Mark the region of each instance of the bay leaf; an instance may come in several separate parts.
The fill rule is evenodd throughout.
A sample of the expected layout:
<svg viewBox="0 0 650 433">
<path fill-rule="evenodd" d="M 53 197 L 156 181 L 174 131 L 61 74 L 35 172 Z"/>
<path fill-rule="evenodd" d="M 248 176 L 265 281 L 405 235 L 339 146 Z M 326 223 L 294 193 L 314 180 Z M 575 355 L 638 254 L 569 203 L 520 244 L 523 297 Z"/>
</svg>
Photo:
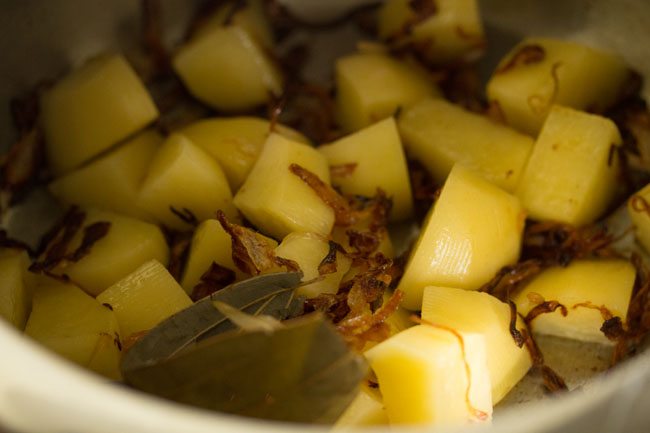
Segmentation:
<svg viewBox="0 0 650 433">
<path fill-rule="evenodd" d="M 154 364 L 125 371 L 124 377 L 127 383 L 136 388 L 174 401 L 212 410 L 259 418 L 295 422 L 331 423 L 336 420 L 358 393 L 360 383 L 367 373 L 367 365 L 363 357 L 350 350 L 341 336 L 321 313 L 312 314 L 283 322 L 283 326 L 270 333 L 265 331 L 245 332 L 229 331 L 204 340 L 171 357 Z"/>
<path fill-rule="evenodd" d="M 122 360 L 121 367 L 123 373 L 148 365 L 152 365 L 173 356 L 198 341 L 237 328 L 232 322 L 213 305 L 214 302 L 222 302 L 249 314 L 257 315 L 264 314 L 281 320 L 295 316 L 302 306 L 301 300 L 294 297 L 294 288 L 298 286 L 302 277 L 302 272 L 285 272 L 261 275 L 229 285 L 172 316 L 153 328 L 125 353 Z"/>
</svg>

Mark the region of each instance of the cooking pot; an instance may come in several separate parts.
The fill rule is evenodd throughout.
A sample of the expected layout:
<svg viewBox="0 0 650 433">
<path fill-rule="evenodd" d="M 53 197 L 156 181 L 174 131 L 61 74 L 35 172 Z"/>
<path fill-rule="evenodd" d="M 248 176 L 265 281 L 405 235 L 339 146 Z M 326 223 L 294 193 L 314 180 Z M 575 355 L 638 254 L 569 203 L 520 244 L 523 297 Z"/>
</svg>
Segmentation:
<svg viewBox="0 0 650 433">
<path fill-rule="evenodd" d="M 61 359 L 24 337 L 0 321 L 0 431 L 23 432 L 143 433 L 210 432 L 256 432 L 327 431 L 320 427 L 273 423 L 208 412 L 157 399 L 105 381 Z M 5 149 L 14 137 L 8 108 L 10 99 L 30 89 L 41 79 L 55 77 L 93 55 L 106 50 L 127 50 L 136 43 L 139 23 L 139 2 L 132 0 L 23 0 L 19 1 L 1 0 L 0 5 L 0 142 Z M 551 36 L 571 39 L 617 52 L 650 82 L 650 0 L 480 0 L 490 46 L 484 70 L 486 76 L 501 56 L 524 35 Z M 520 404 L 512 404 L 498 411 L 492 424 L 436 431 L 521 432 L 648 432 L 650 427 L 650 350 L 644 350 L 637 356 L 569 393 Z M 371 0 L 283 0 L 300 19 L 315 21 L 333 19 L 346 10 Z M 162 0 L 166 42 L 172 45 L 179 40 L 197 2 Z M 37 203 L 14 211 L 6 223 L 24 228 L 35 224 L 43 205 Z M 320 27 L 313 40 L 327 47 L 327 41 L 349 39 L 326 27 Z M 371 431 L 428 431 L 420 428 L 378 428 Z M 345 49 L 338 43 L 329 42 L 330 51 L 334 55 Z M 644 95 L 650 98 L 650 88 L 646 85 Z"/>
</svg>

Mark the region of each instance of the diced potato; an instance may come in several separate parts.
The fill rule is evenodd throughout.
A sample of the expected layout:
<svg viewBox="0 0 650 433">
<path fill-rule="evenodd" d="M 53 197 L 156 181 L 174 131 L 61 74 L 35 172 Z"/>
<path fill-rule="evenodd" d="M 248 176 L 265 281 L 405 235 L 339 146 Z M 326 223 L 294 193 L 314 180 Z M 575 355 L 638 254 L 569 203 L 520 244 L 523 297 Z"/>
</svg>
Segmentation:
<svg viewBox="0 0 650 433">
<path fill-rule="evenodd" d="M 26 251 L 6 248 L 0 248 L 0 316 L 20 330 L 24 329 L 31 307 L 31 302 L 33 286 L 33 280 L 32 275 L 27 271 L 30 265 L 30 261 Z"/>
<path fill-rule="evenodd" d="M 130 273 L 143 263 L 155 259 L 167 265 L 169 258 L 169 249 L 161 231 L 156 225 L 121 215 L 92 209 L 87 211 L 84 227 L 77 234 L 69 246 L 68 253 L 75 251 L 81 243 L 85 227 L 98 222 L 110 222 L 110 228 L 106 236 L 95 242 L 89 253 L 78 261 L 73 263 L 65 261 L 51 271 L 55 274 L 63 274 L 67 275 L 91 295 L 96 296 L 114 283 Z"/>
<path fill-rule="evenodd" d="M 532 361 L 528 350 L 524 347 L 518 347 L 509 330 L 511 314 L 509 306 L 491 295 L 484 293 L 453 288 L 429 286 L 425 288 L 422 307 L 422 318 L 428 322 L 449 327 L 461 332 L 481 334 L 485 339 L 487 362 L 492 388 L 492 403 L 496 404 L 524 377 L 532 365 Z M 519 318 L 518 329 L 525 329 L 525 324 Z"/>
<path fill-rule="evenodd" d="M 625 321 L 636 275 L 635 268 L 625 260 L 611 259 L 613 260 L 589 260 L 575 261 L 565 268 L 556 267 L 546 270 L 540 274 L 514 298 L 519 313 L 525 316 L 536 306 L 543 301 L 557 301 L 566 307 L 568 314 L 564 317 L 559 309 L 552 313 L 541 314 L 534 319 L 531 324 L 533 332 L 605 344 L 613 344 L 600 330 L 608 315 L 620 318 Z"/>
<path fill-rule="evenodd" d="M 191 294 L 193 289 L 200 281 L 201 277 L 210 267 L 213 262 L 221 266 L 229 269 L 235 272 L 237 281 L 243 279 L 248 275 L 238 269 L 233 260 L 232 255 L 232 243 L 230 235 L 224 230 L 219 221 L 212 219 L 208 219 L 200 224 L 195 231 L 193 236 L 183 277 L 181 281 L 181 285 L 188 294 Z M 276 242 L 268 238 L 266 239 L 270 242 Z"/>
<path fill-rule="evenodd" d="M 237 0 L 231 0 L 225 2 L 212 13 L 199 27 L 194 33 L 193 38 L 201 38 L 215 29 L 227 25 L 233 25 L 241 28 L 246 32 L 265 48 L 272 49 L 274 45 L 274 37 L 272 29 L 265 14 L 263 0 L 246 0 L 243 4 Z"/>
<path fill-rule="evenodd" d="M 307 185 L 289 170 L 290 164 L 297 164 L 315 174 L 324 182 L 329 184 L 330 178 L 327 161 L 317 150 L 307 145 L 287 139 L 277 134 L 271 134 L 267 140 L 258 159 L 245 182 L 234 198 L 235 206 L 258 228 L 276 239 L 280 239 L 292 232 L 312 232 L 327 236 L 331 232 L 334 222 L 334 211 Z"/>
<path fill-rule="evenodd" d="M 528 38 L 517 45 L 500 63 L 487 85 L 487 93 L 490 101 L 497 104 L 508 123 L 519 130 L 535 135 L 539 131 L 553 104 L 558 104 L 592 112 L 602 112 L 616 101 L 630 73 L 624 61 L 618 56 L 572 42 L 541 38 Z"/>
<path fill-rule="evenodd" d="M 425 166 L 436 182 L 443 183 L 454 164 L 459 163 L 509 192 L 514 191 L 533 147 L 533 139 L 507 127 L 494 122 L 483 116 L 469 112 L 460 107 L 441 99 L 427 99 L 402 112 L 398 122 L 399 129 L 409 155 L 417 159 Z"/>
<path fill-rule="evenodd" d="M 439 95 L 437 88 L 433 82 L 421 71 L 386 54 L 372 53 L 359 53 L 339 58 L 336 63 L 336 77 L 337 97 L 336 101 L 339 118 L 339 122 L 345 131 L 353 132 L 392 115 L 400 108 L 405 108 L 425 98 Z"/>
<path fill-rule="evenodd" d="M 143 219 L 151 218 L 141 207 L 138 198 L 139 187 L 145 175 L 150 162 L 163 139 L 159 133 L 152 130 L 142 133 L 113 150 L 106 155 L 49 183 L 49 191 L 61 201 L 70 204 L 74 204 L 84 207 L 96 207 Z"/>
<path fill-rule="evenodd" d="M 277 256 L 295 261 L 299 265 L 303 274 L 302 283 L 319 278 L 318 266 L 329 253 L 329 243 L 327 238 L 316 233 L 294 232 L 286 236 L 275 250 Z M 337 251 L 336 256 L 336 272 L 323 275 L 322 279 L 299 287 L 296 291 L 297 295 L 312 298 L 324 293 L 336 294 L 343 276 L 350 270 L 351 260 Z"/>
<path fill-rule="evenodd" d="M 145 263 L 133 272 L 110 287 L 96 298 L 100 303 L 109 305 L 115 313 L 123 336 L 127 338 L 136 332 L 147 331 L 168 317 L 190 306 L 192 302 L 180 285 L 173 278 L 161 263 L 154 260 Z"/>
<path fill-rule="evenodd" d="M 45 277 L 40 277 L 34 294 L 32 311 L 26 326 L 25 333 L 58 354 L 80 365 L 113 379 L 119 379 L 120 333 L 116 317 L 112 311 L 72 284 L 67 284 Z"/>
<path fill-rule="evenodd" d="M 620 164 L 619 159 L 614 151 L 616 146 L 621 145 L 621 138 L 617 128 L 611 120 L 598 116 L 555 105 L 551 111 L 537 140 L 516 192 L 526 210 L 531 218 L 539 220 L 553 220 L 574 225 L 581 225 L 595 221 L 607 208 L 616 194 Z"/>
<path fill-rule="evenodd" d="M 381 189 L 392 199 L 393 205 L 390 217 L 391 221 L 399 221 L 409 218 L 413 211 L 413 203 L 409 177 L 403 149 L 394 119 L 390 117 L 330 144 L 324 145 L 318 148 L 325 156 L 331 166 L 344 166 L 348 164 L 355 164 L 350 172 L 332 173 L 332 184 L 340 188 L 343 193 L 360 195 L 371 197 L 377 193 L 377 188 Z"/>
<path fill-rule="evenodd" d="M 195 144 L 207 152 L 216 159 L 222 168 L 229 182 L 232 192 L 237 191 L 245 180 L 258 157 L 266 140 L 271 132 L 271 123 L 267 120 L 258 117 L 243 117 L 216 118 L 201 120 L 184 128 L 178 132 L 187 137 Z M 280 124 L 274 126 L 274 131 L 294 141 L 309 143 L 301 133 Z"/>
<path fill-rule="evenodd" d="M 484 338 L 479 334 L 462 333 L 456 334 L 448 330 L 424 324 L 412 327 L 388 339 L 364 353 L 377 377 L 389 421 L 394 424 L 460 425 L 488 419 L 492 415 L 491 387 L 487 365 Z M 469 377 L 467 372 L 465 362 L 469 368 Z"/>
<path fill-rule="evenodd" d="M 268 102 L 273 95 L 281 95 L 283 86 L 283 78 L 280 71 L 258 43 L 242 28 L 234 26 L 216 28 L 199 38 L 195 38 L 181 48 L 172 60 L 174 68 L 191 93 L 200 100 L 216 109 L 230 112 L 245 111 Z"/>
<path fill-rule="evenodd" d="M 414 25 L 409 25 L 417 16 L 411 6 L 414 2 L 407 0 L 387 0 L 379 10 L 378 17 L 378 29 L 380 38 L 399 45 L 411 44 L 419 48 L 427 60 L 431 62 L 441 64 L 462 60 L 472 60 L 483 52 L 485 45 L 485 38 L 477 0 L 433 0 L 429 2 L 436 8 L 433 14 L 424 20 Z"/>
<path fill-rule="evenodd" d="M 50 167 L 56 176 L 62 174 L 80 165 L 145 126 L 158 117 L 157 109 L 143 84 L 125 59 L 120 55 L 105 55 L 93 59 L 61 80 L 41 97 L 41 117 L 46 139 L 46 150 Z"/>
<path fill-rule="evenodd" d="M 154 157 L 140 189 L 139 196 L 142 206 L 160 222 L 168 227 L 176 229 L 186 229 L 190 226 L 173 212 L 172 207 L 181 213 L 186 208 L 200 221 L 214 217 L 217 211 L 222 210 L 230 220 L 238 220 L 238 214 L 232 202 L 232 194 L 223 170 L 211 156 L 182 135 L 174 134 L 165 141 Z"/>
<path fill-rule="evenodd" d="M 388 420 L 385 409 L 381 400 L 381 396 L 375 391 L 364 385 L 359 392 L 357 396 L 335 423 L 334 430 L 369 426 L 388 425 Z"/>
<path fill-rule="evenodd" d="M 646 251 L 650 252 L 650 183 L 633 195 L 628 201 L 628 212 L 635 229 L 635 234 L 637 239 L 646 250 Z"/>
<path fill-rule="evenodd" d="M 405 271 L 398 288 L 404 292 L 403 307 L 418 311 L 421 307 L 423 288 L 429 285 L 435 285 L 475 290 L 492 278 L 499 269 L 518 260 L 525 216 L 518 199 L 456 164 L 452 170 L 435 205 L 430 211 L 422 227 L 421 233 L 408 260 Z"/>
</svg>

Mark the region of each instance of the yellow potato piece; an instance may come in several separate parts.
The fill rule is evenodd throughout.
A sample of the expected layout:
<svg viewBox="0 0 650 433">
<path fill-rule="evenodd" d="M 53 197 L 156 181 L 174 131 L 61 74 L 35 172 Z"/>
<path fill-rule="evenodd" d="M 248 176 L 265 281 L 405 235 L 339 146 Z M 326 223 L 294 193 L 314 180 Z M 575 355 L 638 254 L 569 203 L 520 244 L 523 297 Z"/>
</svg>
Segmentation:
<svg viewBox="0 0 650 433">
<path fill-rule="evenodd" d="M 159 133 L 152 130 L 142 133 L 124 143 L 104 156 L 49 183 L 49 191 L 60 200 L 69 204 L 74 204 L 84 207 L 94 207 L 116 212 L 142 219 L 148 219 L 152 218 L 142 208 L 138 199 L 138 192 L 147 170 L 150 162 L 163 139 Z"/>
<path fill-rule="evenodd" d="M 261 118 L 241 116 L 237 117 L 204 119 L 194 123 L 178 131 L 204 150 L 217 160 L 225 173 L 232 191 L 237 191 L 244 182 L 258 157 L 266 140 L 271 132 L 272 127 L 269 121 Z M 292 140 L 307 143 L 309 142 L 301 133 L 280 124 L 273 126 L 273 131 Z"/>
<path fill-rule="evenodd" d="M 518 199 L 457 164 L 452 170 L 437 201 L 424 222 L 420 235 L 408 260 L 404 274 L 398 286 L 405 294 L 402 306 L 418 311 L 421 307 L 424 286 L 435 285 L 475 290 L 490 280 L 499 269 L 518 260 L 525 215 Z"/>
<path fill-rule="evenodd" d="M 24 329 L 31 307 L 31 302 L 33 287 L 33 279 L 32 274 L 28 272 L 30 261 L 26 251 L 6 248 L 0 248 L 0 316 L 20 330 Z"/>
<path fill-rule="evenodd" d="M 277 256 L 295 261 L 299 265 L 303 275 L 302 282 L 308 282 L 320 277 L 318 267 L 329 252 L 329 243 L 327 238 L 316 233 L 294 232 L 286 236 L 275 250 Z M 351 260 L 343 254 L 336 252 L 336 272 L 322 275 L 322 278 L 309 284 L 302 285 L 296 290 L 296 294 L 308 298 L 313 298 L 323 293 L 336 294 L 343 276 L 350 270 Z"/>
<path fill-rule="evenodd" d="M 46 139 L 46 150 L 49 163 L 54 174 L 60 175 L 78 166 L 147 125 L 158 117 L 158 111 L 142 82 L 124 58 L 120 55 L 104 55 L 91 60 L 59 81 L 56 85 L 43 95 L 41 102 L 41 117 Z"/>
<path fill-rule="evenodd" d="M 634 226 L 636 238 L 647 251 L 650 251 L 650 183 L 633 195 L 628 201 L 628 212 Z"/>
<path fill-rule="evenodd" d="M 532 332 L 604 344 L 613 344 L 600 330 L 606 319 L 603 313 L 618 317 L 625 321 L 636 274 L 635 269 L 628 261 L 615 259 L 609 260 L 585 260 L 575 261 L 565 268 L 555 267 L 544 271 L 525 287 L 514 299 L 517 305 L 518 312 L 525 316 L 542 300 L 559 302 L 566 307 L 568 315 L 563 316 L 561 310 L 537 316 L 531 323 Z"/>
<path fill-rule="evenodd" d="M 378 31 L 381 39 L 388 40 L 399 45 L 412 44 L 419 48 L 429 62 L 442 64 L 460 60 L 472 60 L 484 51 L 485 39 L 477 0 L 439 0 L 431 1 L 435 7 L 435 11 L 431 16 L 411 27 L 409 31 L 403 31 L 416 16 L 410 6 L 411 2 L 407 0 L 386 0 L 378 11 Z"/>
<path fill-rule="evenodd" d="M 199 38 L 194 39 L 182 47 L 174 57 L 173 64 L 175 70 L 189 90 L 195 97 L 216 109 L 229 112 L 245 111 L 265 103 L 274 95 L 281 95 L 283 86 L 283 78 L 280 71 L 258 43 L 242 28 L 234 26 L 216 28 Z"/>
<path fill-rule="evenodd" d="M 412 327 L 393 336 L 364 353 L 377 378 L 390 424 L 411 424 L 445 426 L 466 424 L 489 419 L 492 413 L 491 388 L 486 359 L 484 338 L 478 334 L 464 333 L 456 334 L 448 330 L 424 324 Z"/>
<path fill-rule="evenodd" d="M 388 425 L 388 420 L 384 406 L 380 396 L 376 391 L 372 390 L 367 386 L 363 384 L 357 396 L 335 423 L 333 430 L 346 430 L 350 428 L 369 426 Z"/>
<path fill-rule="evenodd" d="M 427 99 L 402 112 L 398 121 L 399 130 L 409 155 L 420 161 L 427 169 L 436 182 L 443 183 L 455 163 L 459 163 L 507 191 L 512 192 L 516 187 L 533 147 L 534 140 L 530 137 L 492 121 L 485 117 L 465 110 L 461 107 L 440 99 Z"/>
<path fill-rule="evenodd" d="M 225 1 L 197 28 L 192 38 L 200 38 L 208 34 L 215 29 L 227 25 L 233 25 L 239 27 L 245 31 L 260 44 L 268 49 L 273 49 L 274 45 L 274 35 L 265 13 L 263 0 L 248 0 L 242 4 L 236 0 Z"/>
<path fill-rule="evenodd" d="M 292 232 L 312 232 L 327 236 L 331 232 L 334 222 L 334 212 L 310 187 L 290 171 L 290 164 L 297 164 L 315 174 L 324 182 L 329 184 L 330 178 L 327 161 L 317 150 L 308 145 L 293 141 L 276 134 L 271 134 L 267 140 L 259 157 L 247 179 L 234 198 L 235 206 L 260 230 L 276 239 L 280 239 Z"/>
<path fill-rule="evenodd" d="M 232 202 L 232 194 L 226 178 L 219 164 L 208 154 L 182 135 L 174 134 L 165 141 L 153 158 L 139 192 L 139 198 L 143 207 L 160 222 L 168 227 L 176 229 L 186 229 L 191 227 L 170 209 L 173 208 L 180 212 L 187 208 L 199 221 L 215 217 L 218 210 L 222 210 L 230 220 L 238 220 L 238 214 Z"/>
<path fill-rule="evenodd" d="M 502 113 L 509 124 L 520 130 L 533 135 L 538 133 L 553 104 L 558 104 L 592 112 L 601 112 L 608 108 L 617 100 L 631 72 L 619 56 L 598 50 L 572 42 L 543 38 L 528 38 L 516 46 L 500 63 L 487 85 L 487 94 L 490 101 L 498 104 Z"/>
<path fill-rule="evenodd" d="M 221 266 L 231 270 L 237 274 L 237 279 L 241 279 L 245 274 L 239 271 L 232 258 L 232 248 L 231 237 L 222 227 L 218 220 L 210 219 L 202 222 L 195 231 L 192 240 L 183 276 L 181 281 L 181 285 L 188 294 L 191 294 L 193 289 L 200 281 L 201 276 L 208 270 L 213 262 Z"/>
<path fill-rule="evenodd" d="M 336 69 L 335 74 L 337 93 L 336 103 L 338 112 L 339 121 L 344 130 L 348 132 L 356 131 L 394 114 L 400 108 L 405 108 L 425 98 L 439 95 L 439 91 L 433 82 L 423 72 L 408 64 L 393 58 L 386 54 L 372 53 L 360 53 L 339 58 L 336 62 Z"/>
<path fill-rule="evenodd" d="M 394 118 L 390 117 L 329 144 L 321 146 L 317 149 L 326 156 L 330 166 L 343 166 L 354 163 L 353 170 L 349 173 L 345 172 L 340 175 L 332 174 L 332 184 L 340 188 L 343 193 L 348 194 L 362 195 L 368 197 L 376 195 L 378 189 L 383 190 L 392 201 L 393 205 L 390 216 L 391 221 L 399 221 L 409 218 L 413 211 L 413 201 L 406 161 Z"/>
<path fill-rule="evenodd" d="M 524 347 L 518 347 L 509 330 L 511 313 L 509 306 L 489 294 L 453 288 L 429 286 L 424 289 L 421 318 L 432 323 L 447 326 L 460 332 L 480 334 L 485 338 L 487 362 L 492 388 L 492 402 L 496 405 L 526 374 L 532 365 L 532 361 L 528 350 Z M 526 329 L 524 322 L 519 320 L 518 329 Z"/>
<path fill-rule="evenodd" d="M 33 300 L 33 308 L 25 329 L 26 334 L 60 355 L 80 365 L 113 379 L 120 378 L 119 368 L 120 350 L 119 346 L 120 336 L 119 328 L 115 315 L 112 311 L 72 284 L 67 284 L 45 277 L 39 277 Z"/>
<path fill-rule="evenodd" d="M 554 106 L 551 111 L 537 140 L 516 192 L 526 210 L 531 218 L 539 220 L 553 220 L 575 225 L 587 224 L 594 221 L 603 214 L 616 194 L 620 162 L 615 152 L 615 146 L 621 145 L 621 137 L 615 124 L 609 119 L 560 106 Z"/>
<path fill-rule="evenodd" d="M 146 331 L 152 328 L 165 319 L 191 305 L 192 301 L 161 263 L 154 260 L 145 263 L 133 272 L 110 287 L 98 296 L 97 300 L 101 303 L 110 305 L 115 314 L 124 338 L 128 337 L 137 332 Z"/>
<path fill-rule="evenodd" d="M 78 261 L 73 263 L 64 262 L 51 271 L 55 274 L 64 274 L 69 276 L 71 280 L 79 284 L 85 291 L 94 296 L 99 294 L 111 285 L 127 275 L 143 263 L 155 259 L 166 264 L 169 259 L 169 249 L 161 231 L 156 225 L 110 212 L 91 209 L 86 211 L 86 218 L 84 222 L 84 228 L 94 223 L 101 222 L 110 222 L 110 228 L 106 236 L 95 242 L 89 253 Z M 68 248 L 68 253 L 75 251 L 82 241 L 84 229 L 78 232 Z"/>
</svg>

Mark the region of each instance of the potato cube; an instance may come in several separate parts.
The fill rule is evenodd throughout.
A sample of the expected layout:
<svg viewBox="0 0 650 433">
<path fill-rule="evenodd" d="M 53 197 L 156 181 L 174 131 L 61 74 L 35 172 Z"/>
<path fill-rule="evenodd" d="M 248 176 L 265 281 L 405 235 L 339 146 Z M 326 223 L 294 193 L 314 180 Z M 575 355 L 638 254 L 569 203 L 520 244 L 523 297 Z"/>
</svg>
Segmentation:
<svg viewBox="0 0 650 433">
<path fill-rule="evenodd" d="M 524 347 L 518 347 L 509 330 L 511 313 L 509 306 L 491 295 L 484 293 L 453 288 L 429 286 L 424 289 L 422 309 L 422 319 L 435 324 L 447 326 L 460 332 L 480 334 L 485 338 L 487 362 L 492 388 L 492 403 L 496 404 L 524 377 L 532 365 L 532 361 L 528 350 Z M 526 329 L 523 321 L 519 320 L 518 329 Z"/>
<path fill-rule="evenodd" d="M 611 120 L 598 116 L 555 105 L 551 111 L 537 140 L 516 192 L 526 210 L 531 218 L 539 220 L 552 220 L 575 225 L 587 224 L 596 220 L 607 208 L 616 194 L 618 177 L 620 167 L 619 160 L 614 152 L 616 146 L 621 145 L 621 138 L 616 126 Z"/>
<path fill-rule="evenodd" d="M 396 221 L 407 219 L 412 215 L 413 205 L 409 176 L 403 149 L 394 119 L 390 117 L 334 142 L 317 148 L 320 152 L 324 154 L 331 166 L 342 166 L 353 164 L 351 172 L 342 171 L 338 176 L 336 170 L 332 174 L 332 184 L 340 188 L 343 193 L 371 197 L 375 195 L 378 189 L 382 189 L 393 202 L 390 219 Z"/>
<path fill-rule="evenodd" d="M 186 229 L 190 227 L 188 223 L 175 214 L 172 208 L 182 213 L 186 208 L 200 221 L 214 217 L 220 209 L 232 220 L 238 220 L 238 214 L 232 202 L 232 194 L 226 178 L 219 164 L 208 154 L 182 135 L 174 134 L 167 139 L 154 156 L 140 190 L 139 197 L 143 207 L 160 222 L 170 228 L 177 229 Z"/>
<path fill-rule="evenodd" d="M 28 316 L 31 309 L 31 302 L 33 286 L 33 280 L 32 275 L 27 271 L 30 265 L 30 261 L 26 251 L 6 248 L 0 248 L 0 316 L 19 329 L 23 331 Z"/>
<path fill-rule="evenodd" d="M 402 305 L 410 310 L 417 310 L 421 307 L 424 286 L 435 285 L 475 290 L 492 278 L 499 269 L 518 260 L 525 216 L 518 199 L 456 164 L 452 170 L 435 205 L 429 212 L 406 266 L 405 271 L 398 287 L 405 294 Z"/>
<path fill-rule="evenodd" d="M 266 140 L 271 132 L 271 123 L 267 120 L 259 118 L 240 116 L 242 117 L 219 118 L 205 119 L 189 125 L 178 132 L 188 138 L 195 144 L 214 157 L 223 169 L 233 192 L 237 191 L 244 182 L 258 157 Z M 292 140 L 307 143 L 309 142 L 301 133 L 280 124 L 274 126 L 274 131 Z"/>
<path fill-rule="evenodd" d="M 120 335 L 117 320 L 112 311 L 74 285 L 64 283 L 45 277 L 39 277 L 33 300 L 33 308 L 25 329 L 26 334 L 60 355 L 80 365 L 113 379 L 119 379 Z"/>
<path fill-rule="evenodd" d="M 168 317 L 190 306 L 192 302 L 180 285 L 173 278 L 161 263 L 156 260 L 152 260 L 143 264 L 133 272 L 110 287 L 96 298 L 100 303 L 110 305 L 115 314 L 123 336 L 127 338 L 136 332 L 147 331 Z"/>
<path fill-rule="evenodd" d="M 244 215 L 249 220 L 262 231 L 276 239 L 280 239 L 292 232 L 312 232 L 327 236 L 331 232 L 334 222 L 334 211 L 307 185 L 290 171 L 290 164 L 297 164 L 315 174 L 324 182 L 329 184 L 330 178 L 328 165 L 323 155 L 308 145 L 293 141 L 276 134 L 271 134 L 267 140 L 258 159 L 248 177 L 234 198 L 235 205 Z"/>
<path fill-rule="evenodd" d="M 628 211 L 631 220 L 634 226 L 636 238 L 647 251 L 650 252 L 650 183 L 633 195 L 628 201 Z"/>
<path fill-rule="evenodd" d="M 329 243 L 327 238 L 316 233 L 294 232 L 286 236 L 275 250 L 277 256 L 295 261 L 299 265 L 303 275 L 302 282 L 307 282 L 320 277 L 318 267 L 329 252 Z M 337 251 L 336 256 L 336 272 L 323 275 L 320 280 L 301 286 L 296 290 L 296 294 L 308 298 L 313 298 L 323 293 L 336 294 L 343 276 L 350 270 L 351 260 Z"/>
<path fill-rule="evenodd" d="M 163 139 L 159 133 L 152 130 L 143 133 L 128 141 L 106 155 L 53 181 L 49 185 L 50 192 L 61 201 L 70 204 L 74 204 L 84 207 L 96 207 L 143 219 L 151 218 L 141 207 L 138 198 L 138 193 L 140 185 L 143 180 L 150 162 Z"/>
<path fill-rule="evenodd" d="M 592 112 L 602 112 L 616 102 L 630 73 L 624 61 L 618 56 L 568 41 L 540 38 L 529 38 L 521 42 L 501 61 L 487 85 L 487 94 L 490 101 L 497 104 L 508 123 L 514 127 L 535 136 L 542 126 L 552 106 L 558 104 Z"/>
<path fill-rule="evenodd" d="M 384 54 L 374 53 L 361 53 L 346 56 L 338 59 L 336 63 L 336 79 L 337 97 L 336 101 L 339 118 L 339 122 L 345 131 L 353 132 L 392 115 L 400 108 L 405 108 L 425 98 L 439 95 L 437 88 L 433 82 L 423 72 L 408 64 Z"/>
<path fill-rule="evenodd" d="M 418 160 L 425 166 L 436 182 L 443 183 L 455 163 L 459 163 L 509 192 L 514 191 L 533 147 L 533 139 L 507 127 L 496 123 L 483 116 L 469 112 L 460 107 L 441 99 L 427 99 L 402 112 L 398 124 L 408 154 Z"/>
<path fill-rule="evenodd" d="M 343 414 L 339 417 L 334 426 L 334 431 L 357 427 L 386 425 L 389 423 L 384 406 L 380 394 L 363 384 L 357 396 L 348 407 Z"/>
<path fill-rule="evenodd" d="M 61 80 L 41 98 L 42 121 L 46 139 L 46 149 L 50 167 L 56 176 L 62 174 L 82 164 L 145 126 L 158 117 L 158 111 L 146 89 L 134 71 L 121 55 L 105 55 L 93 59 Z"/>
<path fill-rule="evenodd" d="M 490 418 L 492 413 L 491 388 L 487 365 L 484 338 L 479 334 L 457 333 L 448 330 L 424 324 L 415 326 L 393 336 L 364 353 L 377 377 L 389 421 L 394 424 L 461 425 L 476 421 L 484 421 Z"/>
<path fill-rule="evenodd" d="M 201 223 L 197 228 L 193 236 L 183 277 L 181 281 L 181 285 L 188 294 L 191 294 L 193 289 L 200 281 L 201 277 L 210 267 L 213 262 L 221 266 L 229 269 L 235 272 L 237 281 L 243 279 L 248 275 L 238 269 L 233 260 L 232 255 L 232 243 L 230 235 L 224 230 L 219 221 L 212 219 L 208 219 Z"/>
<path fill-rule="evenodd" d="M 517 305 L 518 312 L 525 316 L 535 307 L 544 301 L 557 301 L 566 308 L 567 316 L 559 309 L 552 313 L 545 313 L 538 316 L 531 322 L 532 332 L 604 344 L 613 344 L 600 329 L 607 318 L 618 317 L 625 321 L 636 275 L 635 268 L 625 260 L 611 259 L 609 260 L 587 260 L 575 261 L 565 268 L 555 267 L 543 271 L 518 294 L 514 300 Z"/>
<path fill-rule="evenodd" d="M 76 250 L 82 241 L 84 229 L 92 224 L 100 222 L 110 222 L 110 227 L 106 236 L 100 239 L 93 245 L 88 254 L 76 262 L 65 261 L 53 269 L 51 273 L 59 275 L 64 274 L 68 276 L 90 294 L 96 296 L 114 283 L 130 273 L 143 263 L 155 259 L 166 264 L 169 259 L 169 249 L 161 230 L 155 225 L 125 216 L 104 211 L 89 209 L 86 214 L 83 228 L 78 232 L 68 248 L 68 254 Z"/>
<path fill-rule="evenodd" d="M 218 110 L 232 112 L 249 110 L 265 103 L 274 95 L 281 95 L 283 86 L 283 78 L 280 71 L 258 43 L 242 28 L 234 26 L 216 28 L 199 38 L 193 39 L 180 49 L 173 59 L 174 68 L 191 93 L 200 100 Z"/>
<path fill-rule="evenodd" d="M 227 25 L 233 25 L 241 28 L 266 49 L 273 49 L 274 45 L 274 35 L 265 13 L 263 0 L 247 0 L 243 3 L 236 0 L 229 0 L 224 2 L 202 22 L 193 34 L 193 38 L 201 38 L 215 29 Z"/>
<path fill-rule="evenodd" d="M 474 59 L 483 52 L 485 45 L 485 38 L 477 0 L 430 0 L 435 9 L 430 16 L 414 25 L 408 24 L 418 17 L 411 5 L 415 3 L 408 0 L 386 0 L 380 9 L 378 15 L 378 29 L 380 38 L 391 41 L 399 46 L 410 44 L 420 49 L 421 54 L 430 62 L 440 64 Z"/>
</svg>

